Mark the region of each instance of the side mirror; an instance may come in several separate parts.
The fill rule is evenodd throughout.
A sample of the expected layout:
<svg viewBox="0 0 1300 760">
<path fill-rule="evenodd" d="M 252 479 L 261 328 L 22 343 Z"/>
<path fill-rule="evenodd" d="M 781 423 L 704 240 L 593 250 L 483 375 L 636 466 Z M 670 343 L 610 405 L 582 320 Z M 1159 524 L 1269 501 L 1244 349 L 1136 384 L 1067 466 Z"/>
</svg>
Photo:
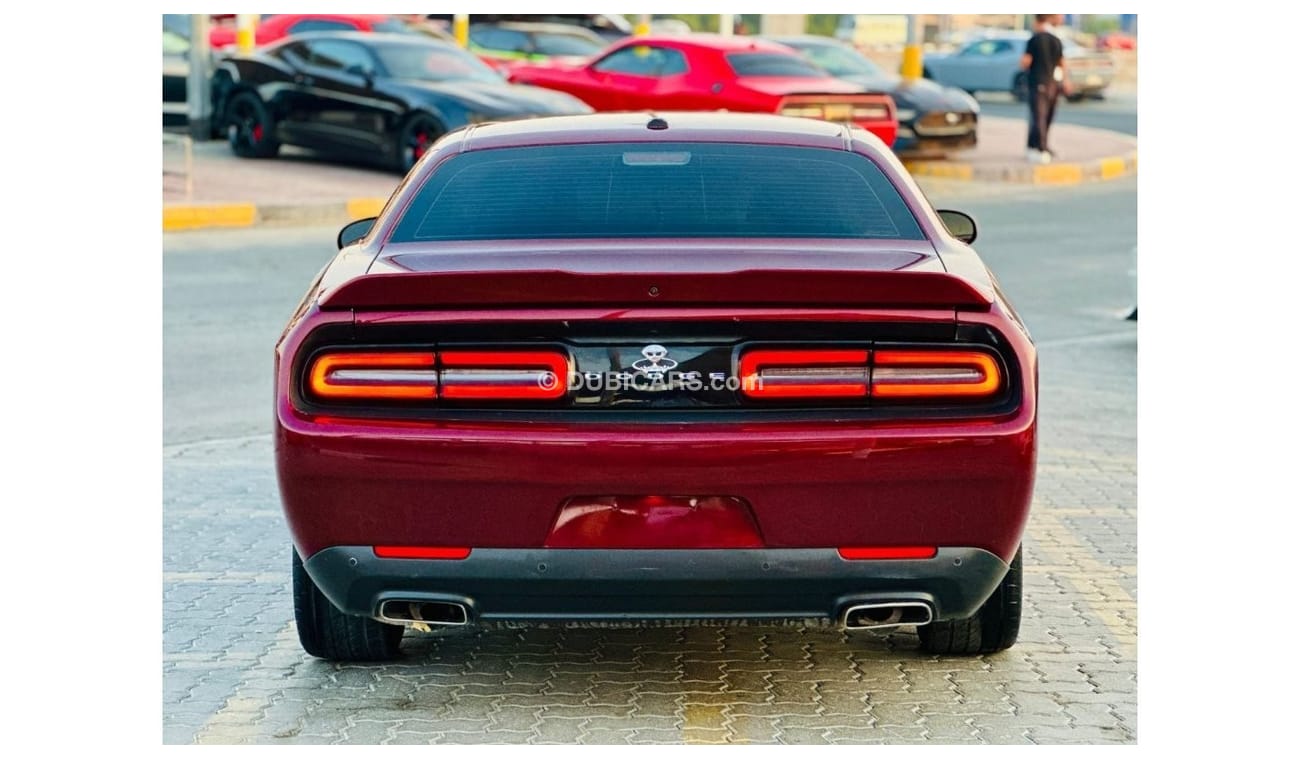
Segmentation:
<svg viewBox="0 0 1300 760">
<path fill-rule="evenodd" d="M 938 210 L 937 212 L 952 236 L 968 244 L 975 242 L 977 235 L 977 229 L 975 221 L 971 216 L 963 212 L 952 210 Z"/>
<path fill-rule="evenodd" d="M 377 218 L 378 217 L 371 217 L 354 221 L 344 226 L 340 231 L 337 237 L 337 245 L 340 250 L 345 247 L 354 243 L 365 237 L 371 230 Z"/>
</svg>

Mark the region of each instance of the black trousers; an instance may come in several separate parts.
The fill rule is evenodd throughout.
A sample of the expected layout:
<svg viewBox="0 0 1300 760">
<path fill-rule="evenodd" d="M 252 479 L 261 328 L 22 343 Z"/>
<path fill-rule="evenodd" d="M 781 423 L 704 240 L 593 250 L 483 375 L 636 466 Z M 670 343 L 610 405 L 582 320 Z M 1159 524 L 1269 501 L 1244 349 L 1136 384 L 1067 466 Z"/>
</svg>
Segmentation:
<svg viewBox="0 0 1300 760">
<path fill-rule="evenodd" d="M 1043 151 L 1047 150 L 1048 143 L 1047 136 L 1055 114 L 1056 106 L 1060 93 L 1060 86 L 1056 81 L 1034 85 L 1031 81 L 1029 95 L 1030 117 L 1028 148 Z"/>
</svg>

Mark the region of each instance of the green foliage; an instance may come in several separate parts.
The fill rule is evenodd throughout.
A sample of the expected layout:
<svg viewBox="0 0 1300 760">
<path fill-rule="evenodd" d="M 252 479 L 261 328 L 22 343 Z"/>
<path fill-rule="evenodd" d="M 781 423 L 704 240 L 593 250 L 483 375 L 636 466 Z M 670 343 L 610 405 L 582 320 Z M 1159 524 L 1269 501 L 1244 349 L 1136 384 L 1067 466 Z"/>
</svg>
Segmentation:
<svg viewBox="0 0 1300 760">
<path fill-rule="evenodd" d="M 718 25 L 719 16 L 715 14 L 656 14 L 657 18 L 675 19 L 683 21 L 690 25 L 692 31 L 699 32 L 716 32 L 719 30 Z"/>
<path fill-rule="evenodd" d="M 805 32 L 809 34 L 833 37 L 837 28 L 840 14 L 806 14 Z"/>
<path fill-rule="evenodd" d="M 1113 15 L 1086 15 L 1082 21 L 1082 31 L 1088 34 L 1096 35 L 1113 31 L 1118 31 L 1120 28 L 1120 21 L 1118 17 Z"/>
</svg>

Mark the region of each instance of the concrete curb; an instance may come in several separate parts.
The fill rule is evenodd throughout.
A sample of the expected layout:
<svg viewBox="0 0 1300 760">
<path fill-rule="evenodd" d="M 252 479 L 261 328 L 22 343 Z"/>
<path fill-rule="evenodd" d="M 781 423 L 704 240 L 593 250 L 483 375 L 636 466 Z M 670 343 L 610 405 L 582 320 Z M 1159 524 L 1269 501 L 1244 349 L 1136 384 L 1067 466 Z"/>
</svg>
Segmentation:
<svg viewBox="0 0 1300 760">
<path fill-rule="evenodd" d="M 268 204 L 258 205 L 249 203 L 188 205 L 184 204 L 165 205 L 163 209 L 163 231 L 168 232 L 227 227 L 249 227 L 257 225 L 302 225 L 335 223 L 343 224 L 353 220 L 378 215 L 387 198 L 354 198 L 343 202 L 292 204 Z"/>
<path fill-rule="evenodd" d="M 1137 175 L 1137 151 L 1133 150 L 1123 155 L 1100 158 L 1084 162 L 1065 162 L 1042 165 L 1006 165 L 981 166 L 952 161 L 904 161 L 905 165 L 913 175 L 978 182 L 998 182 L 1043 185 L 1070 185 L 1088 182 L 1105 181 Z"/>
</svg>

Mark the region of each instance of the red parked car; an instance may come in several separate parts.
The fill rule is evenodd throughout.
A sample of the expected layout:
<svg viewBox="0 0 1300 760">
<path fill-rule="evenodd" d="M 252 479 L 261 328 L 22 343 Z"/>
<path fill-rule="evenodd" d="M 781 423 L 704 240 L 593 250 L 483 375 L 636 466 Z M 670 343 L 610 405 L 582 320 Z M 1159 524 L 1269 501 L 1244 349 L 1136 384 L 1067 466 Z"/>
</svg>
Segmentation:
<svg viewBox="0 0 1300 760">
<path fill-rule="evenodd" d="M 276 14 L 262 17 L 254 32 L 255 45 L 259 47 L 292 35 L 318 31 L 350 31 L 404 33 L 421 33 L 429 36 L 442 37 L 430 28 L 419 27 L 389 15 L 371 14 Z M 212 27 L 209 35 L 210 45 L 214 50 L 236 45 L 237 40 L 237 28 L 230 24 Z"/>
<path fill-rule="evenodd" d="M 275 447 L 280 492 L 293 540 L 293 584 L 298 635 L 308 653 L 340 661 L 396 657 L 404 627 L 456 626 L 488 621 L 829 618 L 849 630 L 916 625 L 925 651 L 948 654 L 992 653 L 1015 643 L 1020 619 L 1021 539 L 1028 518 L 1036 457 L 1037 359 L 1029 336 L 970 243 L 976 232 L 969 215 L 933 209 L 896 157 L 863 130 L 847 125 L 773 116 L 660 112 L 601 114 L 476 125 L 445 135 L 413 168 L 378 218 L 354 222 L 339 232 L 339 253 L 312 284 L 276 346 Z"/>
<path fill-rule="evenodd" d="M 868 91 L 832 76 L 786 46 L 751 38 L 699 34 L 687 36 L 645 36 L 626 39 L 613 45 L 587 63 L 567 65 L 557 63 L 530 65 L 521 63 L 508 69 L 511 81 L 559 90 L 578 97 L 597 111 L 657 110 L 761 112 L 856 123 L 891 146 L 899 129 L 893 100 L 888 94 Z"/>
</svg>

